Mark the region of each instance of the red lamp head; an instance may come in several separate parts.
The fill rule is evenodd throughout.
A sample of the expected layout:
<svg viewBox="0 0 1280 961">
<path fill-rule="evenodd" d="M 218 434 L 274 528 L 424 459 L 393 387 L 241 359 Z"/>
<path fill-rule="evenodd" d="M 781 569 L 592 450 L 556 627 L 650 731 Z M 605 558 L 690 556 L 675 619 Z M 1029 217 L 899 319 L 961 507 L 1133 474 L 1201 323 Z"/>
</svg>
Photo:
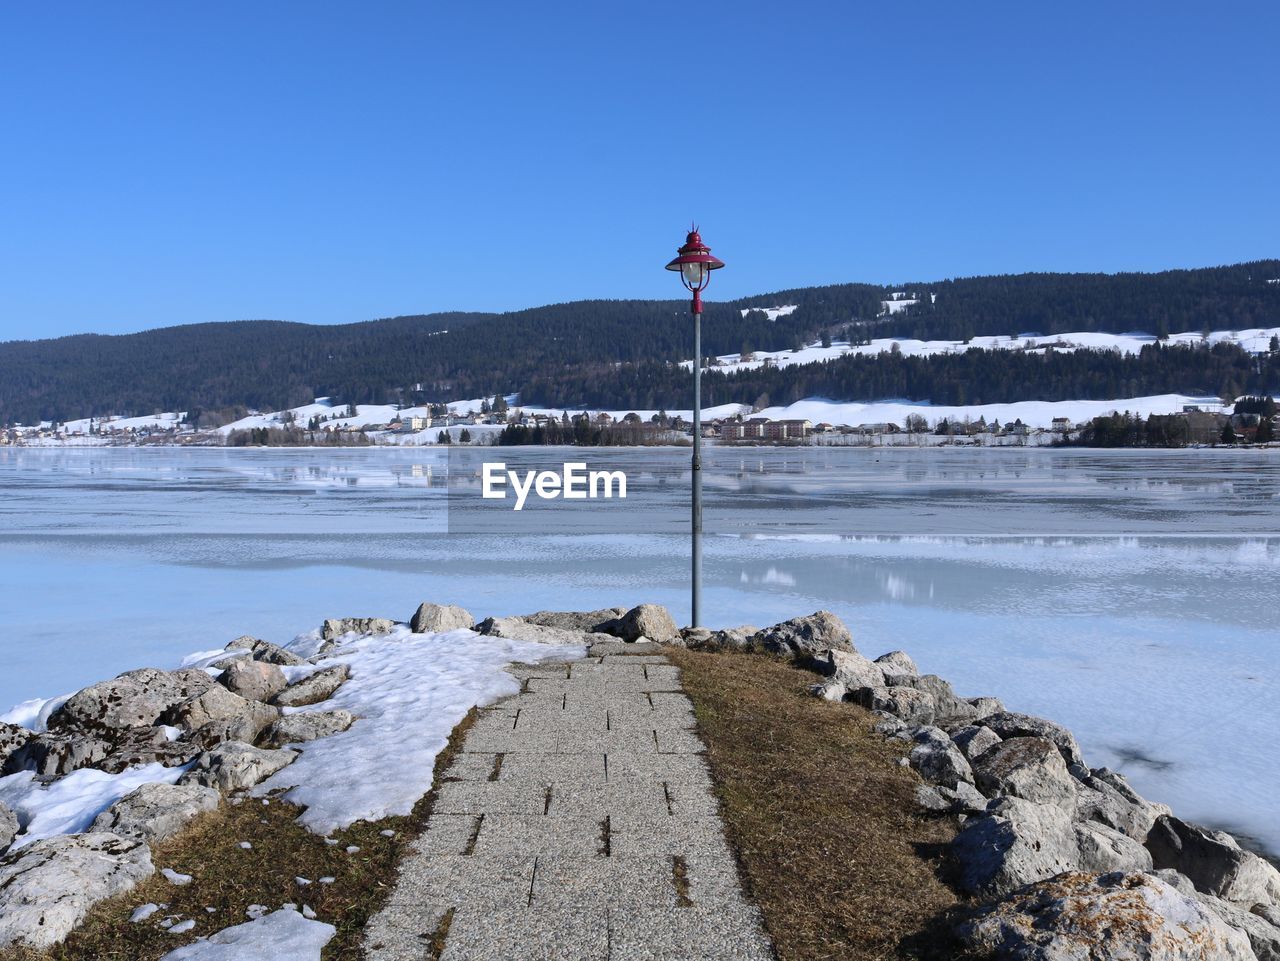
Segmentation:
<svg viewBox="0 0 1280 961">
<path fill-rule="evenodd" d="M 682 281 L 686 287 L 695 294 L 695 302 L 701 299 L 696 297 L 708 284 L 711 271 L 723 267 L 724 263 L 710 254 L 710 248 L 703 243 L 695 225 L 688 234 L 685 243 L 678 251 L 678 256 L 666 265 L 666 269 L 680 272 Z"/>
</svg>

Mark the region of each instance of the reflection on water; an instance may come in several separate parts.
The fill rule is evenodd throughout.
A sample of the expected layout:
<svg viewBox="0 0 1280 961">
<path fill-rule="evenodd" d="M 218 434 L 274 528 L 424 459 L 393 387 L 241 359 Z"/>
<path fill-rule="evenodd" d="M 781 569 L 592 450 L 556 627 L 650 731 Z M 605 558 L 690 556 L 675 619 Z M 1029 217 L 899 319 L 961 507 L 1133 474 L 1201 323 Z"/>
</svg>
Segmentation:
<svg viewBox="0 0 1280 961">
<path fill-rule="evenodd" d="M 1137 452 L 796 449 L 709 450 L 705 465 L 707 622 L 764 624 L 824 607 L 840 613 L 867 654 L 906 647 L 927 670 L 952 678 L 964 694 L 999 694 L 1011 708 L 1045 714 L 1074 727 L 1093 762 L 1126 770 L 1143 791 L 1193 818 L 1240 826 L 1280 850 L 1274 808 L 1280 773 L 1264 752 L 1279 707 L 1275 586 L 1280 569 L 1280 479 L 1275 452 Z M 687 616 L 687 539 L 679 531 L 687 518 L 688 451 L 647 449 L 606 452 L 628 474 L 635 515 L 645 522 L 591 537 L 522 534 L 518 519 L 504 532 L 445 537 L 448 455 L 434 450 L 0 450 L 0 703 L 62 692 L 145 663 L 168 667 L 190 650 L 218 647 L 245 631 L 282 641 L 332 615 L 408 615 L 422 599 L 461 604 L 481 615 L 657 601 Z M 558 466 L 578 452 L 504 448 L 499 458 L 521 469 Z"/>
</svg>

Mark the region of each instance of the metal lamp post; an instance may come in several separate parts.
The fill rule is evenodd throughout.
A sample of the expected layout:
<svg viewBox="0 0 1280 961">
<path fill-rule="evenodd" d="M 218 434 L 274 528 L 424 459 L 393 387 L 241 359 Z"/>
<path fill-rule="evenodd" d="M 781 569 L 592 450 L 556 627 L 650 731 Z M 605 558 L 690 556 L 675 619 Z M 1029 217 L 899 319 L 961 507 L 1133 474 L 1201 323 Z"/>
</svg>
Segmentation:
<svg viewBox="0 0 1280 961">
<path fill-rule="evenodd" d="M 684 245 L 678 249 L 678 256 L 666 265 L 666 269 L 679 272 L 684 285 L 693 295 L 691 306 L 694 324 L 694 394 L 693 417 L 692 498 L 692 576 L 691 627 L 700 627 L 702 558 L 701 534 L 702 530 L 701 469 L 701 394 L 700 390 L 701 354 L 700 323 L 702 304 L 701 293 L 709 283 L 711 272 L 724 266 L 723 262 L 711 255 L 710 248 L 703 243 L 695 225 L 688 234 Z"/>
</svg>

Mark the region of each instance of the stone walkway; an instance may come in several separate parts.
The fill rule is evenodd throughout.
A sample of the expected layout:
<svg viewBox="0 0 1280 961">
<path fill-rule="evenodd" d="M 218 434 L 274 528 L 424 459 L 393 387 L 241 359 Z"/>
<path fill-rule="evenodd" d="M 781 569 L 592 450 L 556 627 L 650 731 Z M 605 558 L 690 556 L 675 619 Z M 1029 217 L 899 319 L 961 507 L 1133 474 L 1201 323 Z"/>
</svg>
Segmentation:
<svg viewBox="0 0 1280 961">
<path fill-rule="evenodd" d="M 512 669 L 524 682 L 523 692 L 482 711 L 446 776 L 425 833 L 412 846 L 388 905 L 369 922 L 364 940 L 369 961 L 436 960 L 433 944 L 444 943 L 438 961 L 721 961 L 769 961 L 774 957 L 755 908 L 745 900 L 723 831 L 690 700 L 682 693 L 678 672 L 654 646 L 616 643 L 593 645 L 588 659 L 570 664 Z"/>
</svg>

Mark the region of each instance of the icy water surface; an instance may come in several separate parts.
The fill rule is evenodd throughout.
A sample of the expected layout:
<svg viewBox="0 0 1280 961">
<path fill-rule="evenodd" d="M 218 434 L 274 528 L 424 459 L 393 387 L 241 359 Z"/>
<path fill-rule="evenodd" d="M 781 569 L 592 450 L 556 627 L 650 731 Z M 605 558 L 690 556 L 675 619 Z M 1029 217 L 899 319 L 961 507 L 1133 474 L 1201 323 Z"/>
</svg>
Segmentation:
<svg viewBox="0 0 1280 961">
<path fill-rule="evenodd" d="M 1091 763 L 1122 769 L 1147 796 L 1171 803 L 1180 814 L 1249 834 L 1280 851 L 1280 767 L 1269 750 L 1280 713 L 1276 668 L 1280 647 L 1280 460 L 1274 451 L 1109 452 L 986 450 L 725 449 L 708 451 L 704 619 L 709 625 L 767 623 L 826 607 L 848 622 L 860 650 L 873 656 L 900 646 L 967 694 L 998 694 L 1010 708 L 1055 718 L 1076 730 Z M 375 615 L 406 619 L 422 599 L 461 604 L 479 616 L 657 601 L 687 619 L 687 539 L 670 533 L 687 520 L 687 449 L 596 452 L 635 479 L 626 505 L 584 502 L 609 535 L 549 536 L 536 516 L 516 516 L 502 533 L 447 534 L 446 454 L 437 450 L 0 449 L 0 707 L 31 697 L 61 694 L 135 666 L 173 666 L 185 652 L 219 646 L 243 632 L 282 642 L 332 616 Z M 556 467 L 579 452 L 527 449 L 494 453 L 512 465 Z"/>
</svg>

